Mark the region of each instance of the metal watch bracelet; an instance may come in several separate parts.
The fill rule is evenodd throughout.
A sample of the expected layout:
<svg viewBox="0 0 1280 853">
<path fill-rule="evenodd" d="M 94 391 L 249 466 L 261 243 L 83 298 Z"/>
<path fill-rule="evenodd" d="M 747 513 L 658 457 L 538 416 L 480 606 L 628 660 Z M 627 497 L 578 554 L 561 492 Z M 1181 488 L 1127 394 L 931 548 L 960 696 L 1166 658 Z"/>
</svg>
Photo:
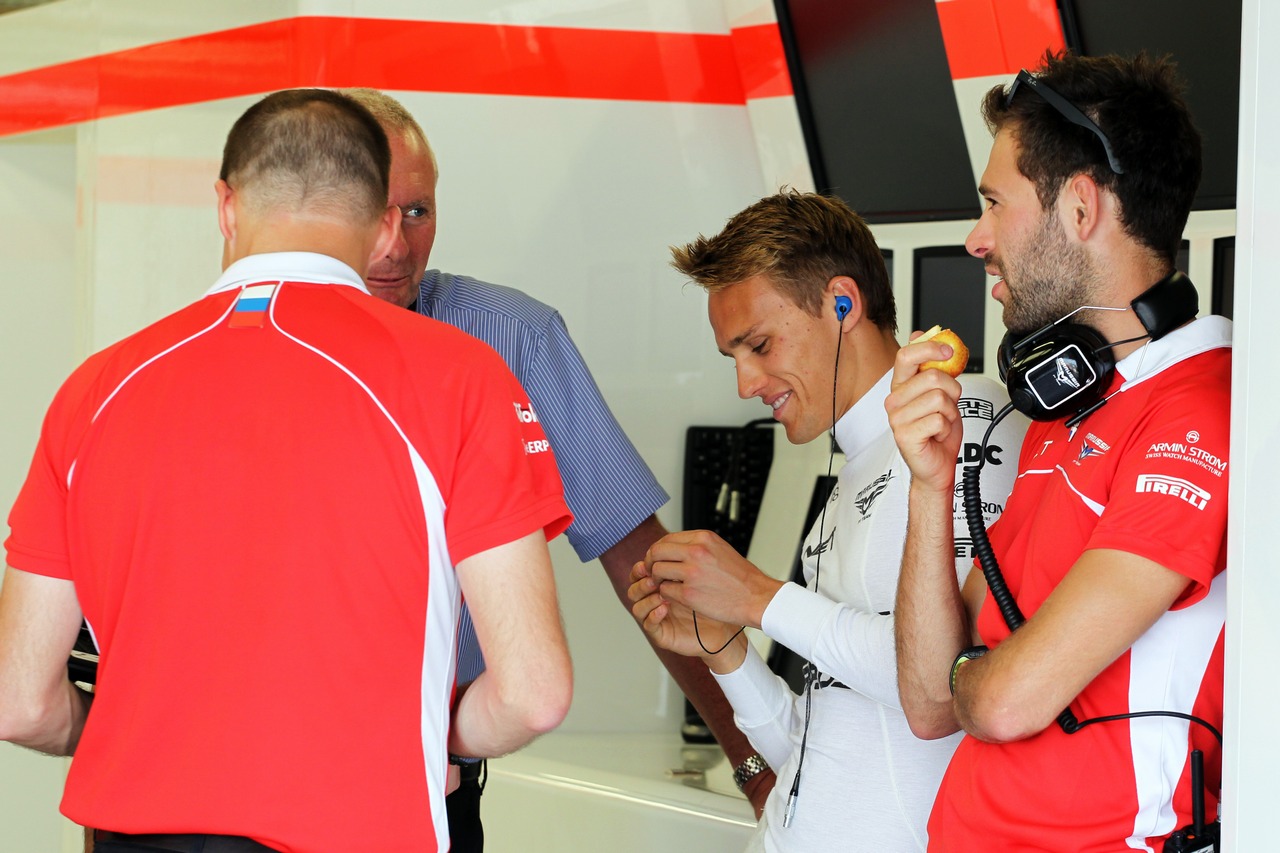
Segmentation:
<svg viewBox="0 0 1280 853">
<path fill-rule="evenodd" d="M 736 766 L 733 771 L 733 780 L 740 791 L 744 791 L 746 783 L 759 774 L 771 768 L 759 753 L 753 753 Z"/>
</svg>

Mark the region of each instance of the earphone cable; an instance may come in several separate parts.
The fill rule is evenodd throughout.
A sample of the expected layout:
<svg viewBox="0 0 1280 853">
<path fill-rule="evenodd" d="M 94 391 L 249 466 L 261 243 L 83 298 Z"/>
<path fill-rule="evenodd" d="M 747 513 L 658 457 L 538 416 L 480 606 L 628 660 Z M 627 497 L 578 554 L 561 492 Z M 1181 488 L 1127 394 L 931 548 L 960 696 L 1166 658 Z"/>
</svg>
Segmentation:
<svg viewBox="0 0 1280 853">
<path fill-rule="evenodd" d="M 797 803 L 801 776 L 807 748 L 807 736 L 811 717 L 812 693 L 819 674 L 816 665 L 809 661 L 805 682 L 805 715 L 799 754 L 796 770 L 788 797 L 783 823 L 784 828 L 789 826 L 794 815 Z M 838 331 L 832 390 L 832 421 L 829 435 L 831 444 L 826 477 L 826 481 L 830 480 L 836 447 L 835 426 L 837 418 L 838 388 L 838 373 L 843 335 L 839 326 Z M 819 518 L 818 537 L 818 544 L 812 590 L 817 594 L 819 587 L 821 559 L 823 550 L 822 546 L 825 529 L 825 512 L 830 498 L 823 503 Z"/>
</svg>

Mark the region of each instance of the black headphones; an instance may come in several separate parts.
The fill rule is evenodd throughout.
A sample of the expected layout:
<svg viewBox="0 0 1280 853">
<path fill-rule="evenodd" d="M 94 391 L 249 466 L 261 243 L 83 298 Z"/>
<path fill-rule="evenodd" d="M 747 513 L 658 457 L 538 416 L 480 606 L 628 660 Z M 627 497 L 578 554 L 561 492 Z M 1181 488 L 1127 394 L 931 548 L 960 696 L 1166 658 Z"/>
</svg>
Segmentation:
<svg viewBox="0 0 1280 853">
<path fill-rule="evenodd" d="M 1034 421 L 1054 421 L 1072 414 L 1071 422 L 1077 422 L 1102 405 L 1115 368 L 1113 345 L 1092 328 L 1081 323 L 1067 322 L 1072 313 L 1022 337 L 1011 338 L 1015 333 L 1007 332 L 1000 343 L 997 360 L 1000 378 L 1006 383 L 1013 407 Z M 1199 308 L 1198 296 L 1192 281 L 1176 270 L 1129 303 L 1152 341 L 1157 340 L 1195 317 Z"/>
</svg>

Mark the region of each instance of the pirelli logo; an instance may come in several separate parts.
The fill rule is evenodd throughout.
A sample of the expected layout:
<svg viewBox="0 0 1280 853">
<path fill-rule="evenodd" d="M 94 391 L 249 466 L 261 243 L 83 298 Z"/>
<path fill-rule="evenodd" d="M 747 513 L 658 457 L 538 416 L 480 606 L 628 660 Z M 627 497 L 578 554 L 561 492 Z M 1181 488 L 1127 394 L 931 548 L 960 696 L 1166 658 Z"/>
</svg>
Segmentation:
<svg viewBox="0 0 1280 853">
<path fill-rule="evenodd" d="M 1136 491 L 1140 493 L 1152 493 L 1163 494 L 1183 500 L 1199 510 L 1203 510 L 1211 497 L 1211 493 L 1188 481 L 1179 478 L 1155 474 L 1139 474 L 1136 483 Z"/>
</svg>

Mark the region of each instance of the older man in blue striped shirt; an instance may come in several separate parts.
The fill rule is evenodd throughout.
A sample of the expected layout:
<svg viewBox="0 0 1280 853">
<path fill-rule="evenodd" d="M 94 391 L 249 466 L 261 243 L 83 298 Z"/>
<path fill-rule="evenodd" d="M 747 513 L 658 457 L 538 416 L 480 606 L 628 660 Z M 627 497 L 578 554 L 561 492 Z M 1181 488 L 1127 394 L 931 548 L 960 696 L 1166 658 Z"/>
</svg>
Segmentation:
<svg viewBox="0 0 1280 853">
<path fill-rule="evenodd" d="M 435 236 L 437 163 L 422 129 L 400 103 L 375 89 L 352 89 L 345 92 L 370 109 L 386 130 L 393 151 L 389 201 L 402 211 L 402 239 L 367 271 L 366 284 L 374 295 L 462 329 L 496 349 L 526 389 L 555 452 L 568 503 L 576 518 L 566 534 L 581 560 L 600 559 L 624 608 L 631 608 L 626 596 L 631 568 L 666 531 L 653 514 L 668 498 L 609 410 L 557 311 L 516 290 L 426 268 Z M 734 725 L 731 708 L 701 662 L 655 648 L 656 653 L 714 733 L 735 768 L 754 758 L 746 767 L 761 767 L 747 740 Z M 448 798 L 453 851 L 482 850 L 483 834 L 479 814 L 480 781 L 478 767 L 463 767 L 461 788 Z M 485 668 L 467 612 L 463 612 L 457 682 L 465 685 Z M 775 777 L 766 767 L 747 780 L 743 789 L 759 814 Z"/>
</svg>

